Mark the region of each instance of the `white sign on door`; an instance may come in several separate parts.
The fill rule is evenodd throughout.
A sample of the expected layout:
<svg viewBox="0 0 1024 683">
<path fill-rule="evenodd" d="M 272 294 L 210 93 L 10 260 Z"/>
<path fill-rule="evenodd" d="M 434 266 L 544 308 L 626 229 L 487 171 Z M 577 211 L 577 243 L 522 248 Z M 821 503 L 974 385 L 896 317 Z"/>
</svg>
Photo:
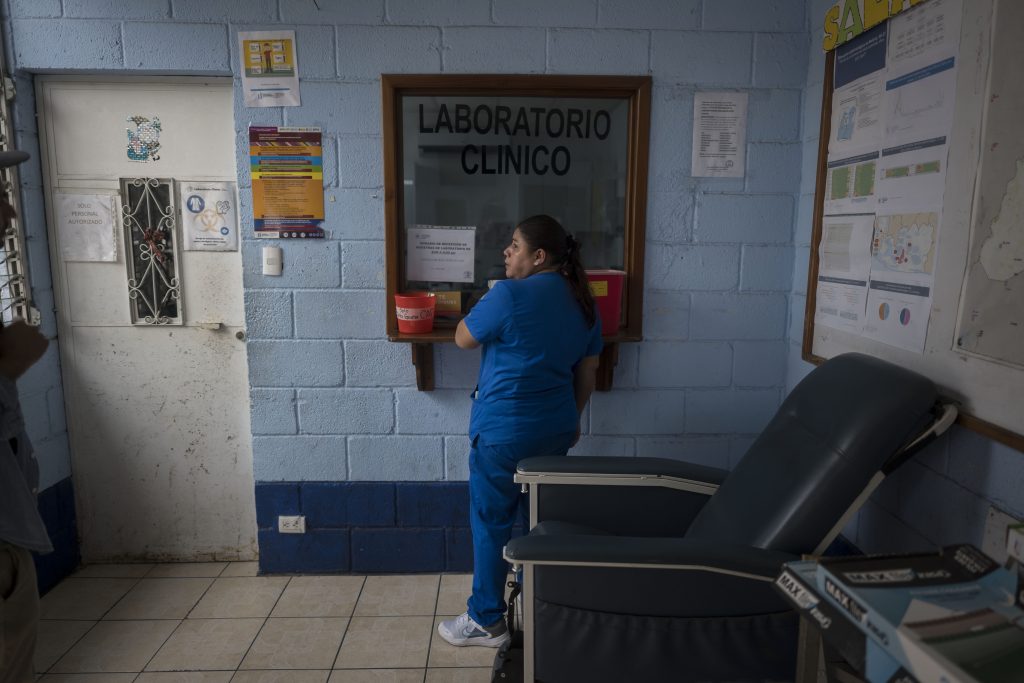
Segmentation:
<svg viewBox="0 0 1024 683">
<path fill-rule="evenodd" d="M 96 194 L 56 194 L 57 225 L 60 236 L 61 255 L 64 261 L 114 262 L 117 258 L 113 207 L 115 203 L 112 195 Z"/>
<path fill-rule="evenodd" d="M 179 182 L 179 190 L 180 212 L 182 223 L 184 249 L 190 251 L 236 251 L 238 247 L 238 236 L 234 184 L 229 182 Z"/>
</svg>

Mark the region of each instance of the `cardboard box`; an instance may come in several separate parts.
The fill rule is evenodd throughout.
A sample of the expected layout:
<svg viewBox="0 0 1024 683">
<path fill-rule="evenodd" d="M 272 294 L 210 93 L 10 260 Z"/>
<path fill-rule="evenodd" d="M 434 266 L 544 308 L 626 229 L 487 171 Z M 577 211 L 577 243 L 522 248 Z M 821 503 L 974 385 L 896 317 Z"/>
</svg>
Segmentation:
<svg viewBox="0 0 1024 683">
<path fill-rule="evenodd" d="M 1004 569 L 972 545 L 949 546 L 936 553 L 896 556 L 825 558 L 817 565 L 816 589 L 849 616 L 871 640 L 879 644 L 922 683 L 1014 683 L 1024 680 L 1024 612 L 1013 603 L 1017 590 L 1017 574 Z"/>
<path fill-rule="evenodd" d="M 435 313 L 435 317 L 445 319 L 456 319 L 461 318 L 463 291 L 434 291 L 436 302 Z"/>
</svg>

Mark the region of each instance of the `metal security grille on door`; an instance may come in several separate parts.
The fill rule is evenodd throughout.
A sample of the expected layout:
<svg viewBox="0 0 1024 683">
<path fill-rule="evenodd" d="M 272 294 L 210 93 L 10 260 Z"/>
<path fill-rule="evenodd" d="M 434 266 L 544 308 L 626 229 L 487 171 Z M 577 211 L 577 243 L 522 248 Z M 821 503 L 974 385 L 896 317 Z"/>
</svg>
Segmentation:
<svg viewBox="0 0 1024 683">
<path fill-rule="evenodd" d="M 31 307 L 30 289 L 26 271 L 27 261 L 23 228 L 18 216 L 12 216 L 0 223 L 0 320 L 6 324 L 17 318 L 23 318 L 38 324 L 38 312 Z M 13 82 L 3 74 L 2 48 L 0 51 L 0 83 L 2 90 L 0 97 L 0 150 L 13 150 L 13 128 L 8 100 L 14 97 Z M 18 175 L 15 167 L 0 169 L 0 192 L 4 192 L 10 205 L 20 214 L 20 204 Z"/>
<path fill-rule="evenodd" d="M 25 271 L 24 242 L 21 225 L 17 217 L 11 217 L 0 225 L 0 288 L 0 320 L 7 324 L 16 318 L 34 319 L 28 296 L 29 289 Z M 0 192 L 6 193 L 9 202 L 17 207 L 17 185 L 12 179 L 14 174 L 12 169 L 1 169 L 0 174 Z M 7 148 L 0 143 L 0 148 Z"/>
<path fill-rule="evenodd" d="M 176 228 L 174 186 L 173 180 L 150 178 L 121 178 L 120 183 L 127 258 L 127 272 L 132 323 L 138 325 L 183 325 L 181 301 L 181 279 L 179 261 L 179 242 Z"/>
</svg>

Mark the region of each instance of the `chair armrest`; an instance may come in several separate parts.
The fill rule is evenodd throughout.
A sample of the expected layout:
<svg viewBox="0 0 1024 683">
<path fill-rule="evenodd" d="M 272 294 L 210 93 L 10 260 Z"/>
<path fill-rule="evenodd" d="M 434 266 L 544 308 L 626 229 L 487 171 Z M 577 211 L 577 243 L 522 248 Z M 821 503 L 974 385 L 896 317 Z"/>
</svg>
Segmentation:
<svg viewBox="0 0 1024 683">
<path fill-rule="evenodd" d="M 510 541 L 504 548 L 504 559 L 516 564 L 562 565 L 581 566 L 666 568 L 722 574 L 772 583 L 777 578 L 783 563 L 796 560 L 798 556 L 783 552 L 697 539 L 631 537 L 563 534 L 531 534 Z"/>
<path fill-rule="evenodd" d="M 515 481 L 520 483 L 545 484 L 659 486 L 712 495 L 728 474 L 727 470 L 662 458 L 571 456 L 546 456 L 525 459 L 518 464 Z"/>
<path fill-rule="evenodd" d="M 691 522 L 728 474 L 725 470 L 663 458 L 551 456 L 523 459 L 517 468 L 514 481 L 531 486 L 531 522 L 557 520 L 581 524 L 624 536 L 683 536 Z"/>
</svg>

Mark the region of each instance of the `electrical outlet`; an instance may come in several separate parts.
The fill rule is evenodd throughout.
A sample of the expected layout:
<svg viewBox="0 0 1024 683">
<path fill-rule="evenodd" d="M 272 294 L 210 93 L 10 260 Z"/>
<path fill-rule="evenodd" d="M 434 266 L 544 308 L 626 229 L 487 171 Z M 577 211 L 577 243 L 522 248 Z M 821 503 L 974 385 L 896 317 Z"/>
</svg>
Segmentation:
<svg viewBox="0 0 1024 683">
<path fill-rule="evenodd" d="M 278 519 L 278 529 L 279 533 L 305 533 L 305 517 L 301 515 L 291 516 L 280 515 Z"/>
<path fill-rule="evenodd" d="M 1015 524 L 1019 524 L 1021 521 L 990 505 L 983 533 L 982 551 L 1001 564 L 1007 560 L 1007 548 L 1008 526 Z"/>
</svg>

